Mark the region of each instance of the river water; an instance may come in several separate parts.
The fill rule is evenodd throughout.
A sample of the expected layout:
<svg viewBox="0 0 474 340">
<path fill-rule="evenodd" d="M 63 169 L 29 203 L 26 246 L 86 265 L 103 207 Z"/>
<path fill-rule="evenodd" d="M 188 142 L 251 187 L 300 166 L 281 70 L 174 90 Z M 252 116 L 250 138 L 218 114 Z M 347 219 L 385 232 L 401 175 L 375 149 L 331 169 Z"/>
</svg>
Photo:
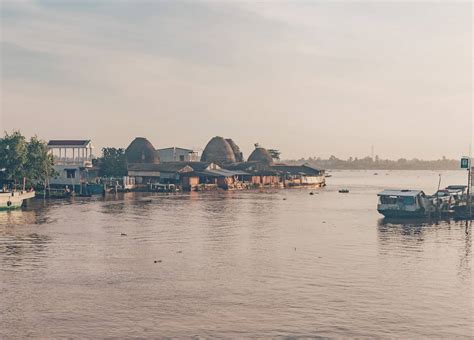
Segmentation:
<svg viewBox="0 0 474 340">
<path fill-rule="evenodd" d="M 412 222 L 396 223 L 383 220 L 376 210 L 377 192 L 386 188 L 420 188 L 431 194 L 438 186 L 438 172 L 380 171 L 376 177 L 372 171 L 341 171 L 333 173 L 326 188 L 314 190 L 314 196 L 307 189 L 179 194 L 130 194 L 114 197 L 46 202 L 37 200 L 23 211 L 0 212 L 0 338 L 23 338 L 28 336 L 45 338 L 162 337 L 306 337 L 473 337 L 472 229 L 462 222 L 446 221 L 427 223 Z M 442 185 L 465 183 L 467 175 L 462 171 L 442 172 Z M 350 189 L 350 194 L 337 193 L 342 187 Z"/>
</svg>

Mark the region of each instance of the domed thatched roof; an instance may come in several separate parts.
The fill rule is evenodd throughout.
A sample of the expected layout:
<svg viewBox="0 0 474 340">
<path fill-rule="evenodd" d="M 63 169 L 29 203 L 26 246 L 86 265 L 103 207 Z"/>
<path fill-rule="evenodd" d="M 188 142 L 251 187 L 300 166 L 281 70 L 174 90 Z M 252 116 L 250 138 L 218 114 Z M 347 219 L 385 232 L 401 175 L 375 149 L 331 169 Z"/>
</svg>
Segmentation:
<svg viewBox="0 0 474 340">
<path fill-rule="evenodd" d="M 155 149 L 153 145 L 145 138 L 141 137 L 136 137 L 132 142 L 127 148 L 125 152 L 126 154 L 126 158 L 128 163 L 151 163 L 156 164 L 160 163 L 158 154 Z"/>
<path fill-rule="evenodd" d="M 271 164 L 273 163 L 273 159 L 267 149 L 260 147 L 256 147 L 256 148 L 251 154 L 248 159 L 249 162 L 258 162 L 262 163 Z"/>
<path fill-rule="evenodd" d="M 239 163 L 244 161 L 243 154 L 240 149 L 238 145 L 231 139 L 225 139 L 231 147 L 233 151 L 235 159 L 235 161 Z"/>
<path fill-rule="evenodd" d="M 232 148 L 229 144 L 224 138 L 216 136 L 211 139 L 206 146 L 203 152 L 201 157 L 201 161 L 206 162 L 213 162 L 219 164 L 233 163 L 236 161 L 234 153 Z"/>
</svg>

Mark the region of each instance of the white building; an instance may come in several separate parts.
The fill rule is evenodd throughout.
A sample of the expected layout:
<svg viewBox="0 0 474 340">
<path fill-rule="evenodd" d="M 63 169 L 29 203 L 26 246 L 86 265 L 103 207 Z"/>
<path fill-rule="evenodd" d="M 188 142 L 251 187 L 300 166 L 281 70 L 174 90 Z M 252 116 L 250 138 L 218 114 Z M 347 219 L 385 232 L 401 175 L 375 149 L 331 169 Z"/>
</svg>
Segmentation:
<svg viewBox="0 0 474 340">
<path fill-rule="evenodd" d="M 168 148 L 158 149 L 157 151 L 159 155 L 160 162 L 196 162 L 200 160 L 200 158 L 197 151 L 189 149 L 177 147 L 170 147 Z"/>
<path fill-rule="evenodd" d="M 70 185 L 74 186 L 88 181 L 89 176 L 89 172 L 92 168 L 92 154 L 93 146 L 90 140 L 50 140 L 47 146 L 54 159 L 54 168 L 58 175 L 49 179 L 50 184 L 57 185 Z"/>
</svg>

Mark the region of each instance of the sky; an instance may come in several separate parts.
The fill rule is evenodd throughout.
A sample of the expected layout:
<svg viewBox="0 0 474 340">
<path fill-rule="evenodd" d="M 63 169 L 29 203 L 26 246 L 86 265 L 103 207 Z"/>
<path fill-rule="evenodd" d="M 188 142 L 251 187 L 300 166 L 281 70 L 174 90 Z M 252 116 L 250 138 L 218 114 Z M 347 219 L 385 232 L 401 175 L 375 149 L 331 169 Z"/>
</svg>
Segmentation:
<svg viewBox="0 0 474 340">
<path fill-rule="evenodd" d="M 284 159 L 307 157 L 361 157 L 370 155 L 372 144 L 376 154 L 383 158 L 408 158 L 437 159 L 443 157 L 456 158 L 469 152 L 469 145 L 473 143 L 472 26 L 473 6 L 471 2 L 319 1 L 198 1 L 0 0 L 1 84 L 0 131 L 21 130 L 26 136 L 37 135 L 43 139 L 92 139 L 98 154 L 103 146 L 126 147 L 136 135 L 148 138 L 156 148 L 175 146 L 202 149 L 210 138 L 217 135 L 233 139 L 248 156 L 255 143 L 280 150 Z"/>
</svg>

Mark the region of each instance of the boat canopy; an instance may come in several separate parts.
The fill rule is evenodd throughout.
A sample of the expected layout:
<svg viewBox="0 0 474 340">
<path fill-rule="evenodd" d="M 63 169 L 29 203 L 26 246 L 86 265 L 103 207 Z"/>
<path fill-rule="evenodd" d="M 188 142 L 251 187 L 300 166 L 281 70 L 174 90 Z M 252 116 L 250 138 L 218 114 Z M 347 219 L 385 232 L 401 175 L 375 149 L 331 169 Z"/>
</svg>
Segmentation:
<svg viewBox="0 0 474 340">
<path fill-rule="evenodd" d="M 419 195 L 420 194 L 424 195 L 424 192 L 420 190 L 384 190 L 377 195 L 380 196 L 391 196 L 410 197 L 415 197 Z"/>
</svg>

